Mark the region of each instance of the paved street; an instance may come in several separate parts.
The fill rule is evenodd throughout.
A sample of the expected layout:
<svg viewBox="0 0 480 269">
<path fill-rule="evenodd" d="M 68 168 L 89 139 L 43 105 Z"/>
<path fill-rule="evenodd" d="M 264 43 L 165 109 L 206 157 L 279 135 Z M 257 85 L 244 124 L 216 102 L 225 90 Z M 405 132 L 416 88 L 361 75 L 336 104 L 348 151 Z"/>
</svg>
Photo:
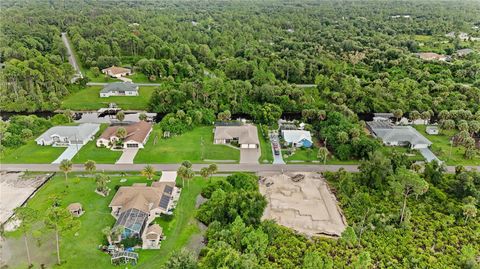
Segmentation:
<svg viewBox="0 0 480 269">
<path fill-rule="evenodd" d="M 358 165 L 327 165 L 311 164 L 307 165 L 303 164 L 291 164 L 287 165 L 273 164 L 217 164 L 218 166 L 219 172 L 233 172 L 237 171 L 252 172 L 310 172 L 337 171 L 342 168 L 349 172 L 358 172 Z M 58 171 L 58 165 L 54 164 L 2 164 L 0 167 L 0 171 Z M 97 164 L 97 171 L 139 171 L 144 168 L 146 164 Z M 168 171 L 177 170 L 180 164 L 152 164 L 152 165 L 156 171 L 166 170 Z M 73 171 L 84 171 L 84 164 L 75 164 L 73 167 Z M 198 171 L 203 167 L 207 167 L 209 164 L 193 164 L 193 170 Z M 474 169 L 480 171 L 480 166 L 465 166 L 467 170 Z M 447 171 L 452 174 L 455 170 L 455 166 L 448 166 Z"/>
<path fill-rule="evenodd" d="M 65 32 L 62 32 L 61 35 L 62 40 L 68 52 L 68 58 L 69 62 L 72 66 L 74 69 L 76 74 L 72 80 L 76 80 L 78 78 L 83 78 L 83 76 L 74 55 L 68 40 L 67 36 Z"/>
<path fill-rule="evenodd" d="M 90 86 L 104 86 L 111 83 L 99 82 L 88 82 L 87 85 Z M 135 83 L 136 85 L 141 86 L 150 86 L 154 87 L 162 85 L 159 83 Z"/>
</svg>

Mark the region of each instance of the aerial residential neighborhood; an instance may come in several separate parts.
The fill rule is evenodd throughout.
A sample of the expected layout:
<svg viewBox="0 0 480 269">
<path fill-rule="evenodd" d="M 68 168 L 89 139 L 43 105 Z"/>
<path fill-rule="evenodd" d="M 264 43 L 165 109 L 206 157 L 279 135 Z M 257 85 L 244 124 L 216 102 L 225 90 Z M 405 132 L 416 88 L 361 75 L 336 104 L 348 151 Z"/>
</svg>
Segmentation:
<svg viewBox="0 0 480 269">
<path fill-rule="evenodd" d="M 478 0 L 414 1 L 351 1 L 321 0 L 224 1 L 210 0 L 188 1 L 80 1 L 0 0 L 0 247 L 0 268 L 152 268 L 187 269 L 236 268 L 366 269 L 389 268 L 480 268 L 480 25 Z"/>
</svg>

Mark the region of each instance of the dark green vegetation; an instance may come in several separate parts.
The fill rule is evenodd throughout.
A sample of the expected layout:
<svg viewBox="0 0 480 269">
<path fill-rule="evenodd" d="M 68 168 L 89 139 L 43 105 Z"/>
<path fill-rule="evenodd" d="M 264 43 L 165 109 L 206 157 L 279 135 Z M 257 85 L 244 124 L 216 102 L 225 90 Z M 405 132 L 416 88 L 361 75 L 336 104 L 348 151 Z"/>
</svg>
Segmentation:
<svg viewBox="0 0 480 269">
<path fill-rule="evenodd" d="M 65 86 L 71 73 L 66 61 L 66 53 L 59 36 L 60 30 L 67 31 L 83 69 L 92 73 L 111 65 L 134 67 L 139 82 L 147 80 L 165 83 L 154 96 L 150 104 L 152 111 L 165 112 L 205 107 L 217 112 L 229 109 L 233 113 L 246 113 L 260 122 L 271 123 L 264 111 L 300 113 L 303 109 L 326 105 L 345 105 L 355 112 L 390 111 L 394 109 L 428 111 L 464 108 L 476 113 L 479 102 L 479 53 L 474 53 L 464 58 L 455 57 L 452 64 L 437 62 L 425 62 L 412 55 L 418 51 L 432 51 L 452 55 L 459 48 L 479 49 L 478 43 L 444 37 L 450 31 L 465 32 L 473 36 L 480 35 L 473 27 L 478 23 L 479 5 L 474 1 L 432 3 L 408 1 L 402 3 L 383 1 L 355 3 L 338 3 L 334 1 L 312 2 L 236 2 L 220 3 L 204 1 L 197 3 L 183 2 L 177 5 L 164 1 L 152 3 L 102 2 L 75 2 L 63 3 L 52 1 L 41 5 L 25 1 L 2 1 L 2 44 L 0 51 L 6 66 L 2 73 L 7 83 L 2 85 L 2 110 L 30 110 L 51 109 L 59 106 L 61 98 L 69 93 Z M 288 84 L 317 83 L 317 91 L 308 91 Z M 410 18 L 393 18 L 393 16 L 408 14 Z"/>
<path fill-rule="evenodd" d="M 107 240 L 102 232 L 103 227 L 114 225 L 115 219 L 111 215 L 108 206 L 115 193 L 117 186 L 152 182 L 137 174 L 129 174 L 125 176 L 115 175 L 109 175 L 108 187 L 112 189 L 108 197 L 103 197 L 94 192 L 96 187 L 95 178 L 86 174 L 78 174 L 70 175 L 66 183 L 63 174 L 58 174 L 53 178 L 27 203 L 27 207 L 34 209 L 38 211 L 37 219 L 40 224 L 45 216 L 48 208 L 55 204 L 63 208 L 67 207 L 71 203 L 80 202 L 86 212 L 77 220 L 81 221 L 77 236 L 70 233 L 61 236 L 60 241 L 62 265 L 57 268 L 116 268 L 110 264 L 110 256 L 97 249 L 98 245 L 105 244 Z M 188 188 L 184 188 L 173 217 L 167 219 L 159 218 L 155 221 L 160 224 L 167 239 L 162 242 L 161 250 L 142 250 L 137 268 L 156 268 L 165 263 L 172 253 L 187 245 L 192 235 L 199 233 L 199 228 L 194 218 L 195 206 L 195 199 L 207 181 L 201 178 L 197 177 L 189 182 Z M 22 259 L 21 265 L 26 268 L 26 257 L 23 255 L 17 259 Z M 55 249 L 42 248 L 42 251 L 50 252 L 54 258 Z M 7 234 L 8 237 L 19 237 L 21 233 L 17 232 Z M 31 230 L 26 234 L 31 239 L 35 231 Z M 33 224 L 33 228 L 40 228 L 41 232 L 46 232 L 43 228 Z M 121 183 L 120 178 L 128 178 L 127 182 Z M 40 268 L 39 264 L 34 260 L 35 268 Z M 54 236 L 49 239 L 54 240 Z"/>
<path fill-rule="evenodd" d="M 480 253 L 480 220 L 474 217 L 476 210 L 472 209 L 480 198 L 480 172 L 466 172 L 461 166 L 454 175 L 443 174 L 442 168 L 435 163 L 428 165 L 423 173 L 407 169 L 411 164 L 407 159 L 398 156 L 392 159 L 386 158 L 380 153 L 376 153 L 362 164 L 360 174 L 350 174 L 343 172 L 324 174 L 335 190 L 350 226 L 338 240 L 319 238 L 310 240 L 270 221 L 260 221 L 260 213 L 267 203 L 259 193 L 255 176 L 236 174 L 223 179 L 212 180 L 201 193 L 210 199 L 200 207 L 196 217 L 209 225 L 206 235 L 208 242 L 207 246 L 201 253 L 198 264 L 200 268 L 382 268 L 479 268 L 475 259 Z"/>
</svg>

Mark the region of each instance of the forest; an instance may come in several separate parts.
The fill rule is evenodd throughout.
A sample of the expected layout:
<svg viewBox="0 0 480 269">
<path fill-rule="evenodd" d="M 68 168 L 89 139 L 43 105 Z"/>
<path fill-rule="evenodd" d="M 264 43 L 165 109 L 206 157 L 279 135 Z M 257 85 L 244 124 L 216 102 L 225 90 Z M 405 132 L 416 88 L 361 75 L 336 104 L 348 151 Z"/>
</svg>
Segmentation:
<svg viewBox="0 0 480 269">
<path fill-rule="evenodd" d="M 256 3 L 237 1 L 225 2 L 205 1 L 197 2 L 183 1 L 177 4 L 166 1 L 139 3 L 121 2 L 113 4 L 109 2 L 92 3 L 88 1 L 70 2 L 51 1 L 2 1 L 0 57 L 2 62 L 1 111 L 44 111 L 58 108 L 62 99 L 75 89 L 69 82 L 72 72 L 67 63 L 65 48 L 61 45 L 60 32 L 67 32 L 85 73 L 92 79 L 99 75 L 99 70 L 112 65 L 126 66 L 145 76 L 148 82 L 163 83 L 152 96 L 149 109 L 153 112 L 168 113 L 206 106 L 215 113 L 228 110 L 233 114 L 243 113 L 255 119 L 259 118 L 257 111 L 262 108 L 283 113 L 300 113 L 305 109 L 317 108 L 330 109 L 334 106 L 344 106 L 356 113 L 383 112 L 400 109 L 406 113 L 413 111 L 438 113 L 442 110 L 466 109 L 475 114 L 480 108 L 480 54 L 475 52 L 464 57 L 455 57 L 455 51 L 464 48 L 480 48 L 479 42 L 446 37 L 447 32 L 465 32 L 473 36 L 480 35 L 478 28 L 480 7 L 475 1 L 433 3 L 408 1 L 399 3 L 386 1 L 343 2 L 327 1 L 264 1 Z M 452 62 L 424 61 L 415 56 L 415 52 L 434 52 L 453 56 Z M 298 88 L 296 84 L 316 84 L 315 89 Z M 408 14 L 408 17 L 395 17 L 399 14 Z"/>
</svg>

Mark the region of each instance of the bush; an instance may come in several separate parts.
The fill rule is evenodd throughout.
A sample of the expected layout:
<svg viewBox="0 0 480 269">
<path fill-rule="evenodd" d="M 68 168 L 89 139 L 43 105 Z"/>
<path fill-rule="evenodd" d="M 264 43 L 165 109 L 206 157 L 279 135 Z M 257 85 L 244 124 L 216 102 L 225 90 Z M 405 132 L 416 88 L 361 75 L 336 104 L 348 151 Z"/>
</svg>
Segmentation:
<svg viewBox="0 0 480 269">
<path fill-rule="evenodd" d="M 134 247 L 142 244 L 142 240 L 140 238 L 136 237 L 128 237 L 130 238 L 123 239 L 121 242 L 121 244 L 123 244 L 125 248 Z"/>
</svg>

